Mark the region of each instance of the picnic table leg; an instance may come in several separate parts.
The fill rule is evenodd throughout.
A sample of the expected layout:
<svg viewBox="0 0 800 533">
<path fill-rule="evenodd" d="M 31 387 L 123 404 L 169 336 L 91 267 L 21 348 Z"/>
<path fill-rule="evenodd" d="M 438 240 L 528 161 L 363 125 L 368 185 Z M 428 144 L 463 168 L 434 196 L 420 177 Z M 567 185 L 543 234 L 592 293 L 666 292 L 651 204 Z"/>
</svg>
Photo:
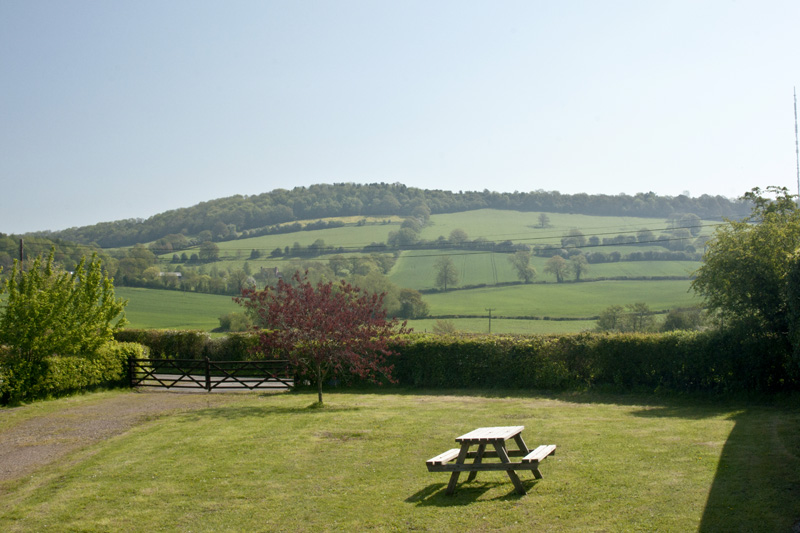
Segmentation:
<svg viewBox="0 0 800 533">
<path fill-rule="evenodd" d="M 517 434 L 519 435 L 514 436 L 515 441 L 522 452 L 524 456 L 531 452 L 531 451 L 524 442 L 521 434 Z M 536 466 L 531 470 L 535 479 L 540 479 L 544 478 Z"/>
<path fill-rule="evenodd" d="M 514 436 L 514 439 L 519 449 L 523 454 L 523 456 L 528 454 L 531 450 L 528 448 L 523 439 L 521 433 Z"/>
<path fill-rule="evenodd" d="M 525 495 L 526 491 L 521 481 L 514 470 L 510 468 L 511 469 L 506 470 L 507 474 L 514 485 L 518 494 Z M 493 442 L 494 446 L 501 461 L 506 464 L 511 462 L 507 453 L 503 442 Z"/>
<path fill-rule="evenodd" d="M 451 475 L 446 491 L 446 495 L 451 495 L 455 492 L 456 485 L 460 475 L 460 471 L 453 471 Z M 471 445 L 467 443 L 463 443 L 459 455 L 456 460 L 456 464 L 462 464 L 465 462 L 470 446 Z"/>
<path fill-rule="evenodd" d="M 476 456 L 472 464 L 479 464 L 482 462 L 482 458 L 486 448 L 486 444 L 479 444 Z M 477 475 L 477 471 L 471 471 L 468 477 L 467 481 L 470 482 L 474 480 Z"/>
</svg>

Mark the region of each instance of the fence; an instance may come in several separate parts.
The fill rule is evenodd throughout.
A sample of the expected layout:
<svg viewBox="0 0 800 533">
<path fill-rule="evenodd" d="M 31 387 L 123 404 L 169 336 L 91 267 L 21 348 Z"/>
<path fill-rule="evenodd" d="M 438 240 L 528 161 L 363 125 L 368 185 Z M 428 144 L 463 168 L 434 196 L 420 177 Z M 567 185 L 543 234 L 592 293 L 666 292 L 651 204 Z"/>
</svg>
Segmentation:
<svg viewBox="0 0 800 533">
<path fill-rule="evenodd" d="M 293 387 L 293 369 L 286 360 L 240 361 L 211 361 L 207 358 L 199 360 L 161 359 L 146 359 L 130 358 L 128 368 L 129 383 L 131 387 L 183 388 L 187 389 L 224 390 L 284 389 Z"/>
</svg>

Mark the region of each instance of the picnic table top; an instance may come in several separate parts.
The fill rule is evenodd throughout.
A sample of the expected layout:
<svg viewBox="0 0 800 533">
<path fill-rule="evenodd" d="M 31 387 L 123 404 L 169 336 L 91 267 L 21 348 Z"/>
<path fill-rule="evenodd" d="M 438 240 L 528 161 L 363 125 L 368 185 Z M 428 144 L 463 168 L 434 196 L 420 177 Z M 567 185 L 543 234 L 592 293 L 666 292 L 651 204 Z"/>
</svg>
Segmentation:
<svg viewBox="0 0 800 533">
<path fill-rule="evenodd" d="M 455 438 L 456 442 L 463 443 L 475 443 L 495 441 L 506 440 L 516 436 L 524 430 L 524 426 L 502 426 L 500 427 L 490 427 L 478 428 L 470 432 Z"/>
</svg>

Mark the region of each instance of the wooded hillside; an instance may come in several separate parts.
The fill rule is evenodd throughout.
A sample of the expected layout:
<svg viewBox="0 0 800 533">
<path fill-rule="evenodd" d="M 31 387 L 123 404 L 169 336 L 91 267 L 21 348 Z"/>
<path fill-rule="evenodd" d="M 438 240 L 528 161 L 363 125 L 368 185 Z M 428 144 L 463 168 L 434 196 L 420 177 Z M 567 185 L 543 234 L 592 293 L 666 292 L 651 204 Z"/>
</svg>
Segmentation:
<svg viewBox="0 0 800 533">
<path fill-rule="evenodd" d="M 291 190 L 277 189 L 271 192 L 250 196 L 239 195 L 203 202 L 191 207 L 172 210 L 144 219 L 128 219 L 57 231 L 43 232 L 37 235 L 85 244 L 94 243 L 104 248 L 124 246 L 154 241 L 171 234 L 195 235 L 210 231 L 210 238 L 216 241 L 223 240 L 234 234 L 259 230 L 269 226 L 293 221 L 346 216 L 423 216 L 487 208 L 511 210 L 598 215 L 665 217 L 678 213 L 692 213 L 704 219 L 738 218 L 747 214 L 750 208 L 744 201 L 706 195 L 694 198 L 682 195 L 675 197 L 659 196 L 653 193 L 640 193 L 634 196 L 623 194 L 613 195 L 563 194 L 553 191 L 543 191 L 504 193 L 493 192 L 425 190 L 398 184 L 377 183 L 365 185 L 349 183 L 297 187 Z"/>
</svg>

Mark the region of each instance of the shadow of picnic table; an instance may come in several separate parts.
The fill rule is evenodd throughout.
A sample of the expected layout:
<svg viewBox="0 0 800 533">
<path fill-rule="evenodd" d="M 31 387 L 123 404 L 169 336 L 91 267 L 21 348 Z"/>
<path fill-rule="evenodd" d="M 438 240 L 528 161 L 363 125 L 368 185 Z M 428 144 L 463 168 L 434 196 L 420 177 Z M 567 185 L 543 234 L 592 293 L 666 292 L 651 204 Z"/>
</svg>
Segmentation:
<svg viewBox="0 0 800 533">
<path fill-rule="evenodd" d="M 432 483 L 414 494 L 406 498 L 405 502 L 414 504 L 418 506 L 427 506 L 448 507 L 468 505 L 477 501 L 486 493 L 499 486 L 510 486 L 511 490 L 506 494 L 482 501 L 512 501 L 525 497 L 516 492 L 506 479 L 502 481 L 472 481 L 459 484 L 458 489 L 453 495 L 446 495 L 447 483 Z M 527 479 L 521 481 L 526 490 L 531 489 L 539 480 Z"/>
</svg>

